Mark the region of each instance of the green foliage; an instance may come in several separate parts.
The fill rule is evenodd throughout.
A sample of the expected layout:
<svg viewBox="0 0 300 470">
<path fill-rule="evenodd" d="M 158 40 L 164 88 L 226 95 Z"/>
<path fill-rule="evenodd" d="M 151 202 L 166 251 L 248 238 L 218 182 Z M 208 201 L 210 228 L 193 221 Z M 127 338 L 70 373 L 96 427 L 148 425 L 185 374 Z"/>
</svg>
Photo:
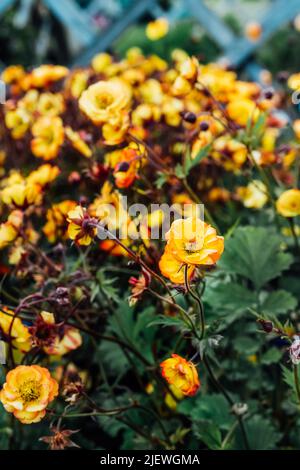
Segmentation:
<svg viewBox="0 0 300 470">
<path fill-rule="evenodd" d="M 281 248 L 281 240 L 280 236 L 263 227 L 251 227 L 239 227 L 230 238 L 226 240 L 226 249 L 222 258 L 219 264 L 221 269 L 226 273 L 237 274 L 251 281 L 257 291 L 269 281 L 279 276 L 284 270 L 288 269 L 292 262 L 292 256 L 288 253 L 283 252 Z"/>
</svg>

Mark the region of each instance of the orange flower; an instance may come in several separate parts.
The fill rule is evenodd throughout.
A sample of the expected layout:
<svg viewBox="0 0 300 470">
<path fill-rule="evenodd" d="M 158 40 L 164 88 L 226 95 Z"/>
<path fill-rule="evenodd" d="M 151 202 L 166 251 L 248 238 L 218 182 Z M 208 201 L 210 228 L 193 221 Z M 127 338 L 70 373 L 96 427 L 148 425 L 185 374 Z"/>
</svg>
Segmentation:
<svg viewBox="0 0 300 470">
<path fill-rule="evenodd" d="M 26 209 L 29 205 L 39 205 L 41 202 L 41 186 L 37 184 L 31 184 L 23 182 L 24 183 L 16 183 L 6 187 L 1 191 L 0 198 L 5 204 L 9 205 L 13 205 L 18 208 L 22 209 Z"/>
<path fill-rule="evenodd" d="M 196 265 L 214 265 L 220 257 L 224 249 L 224 241 L 223 237 L 217 235 L 215 229 L 198 218 L 191 217 L 186 219 L 179 219 L 174 221 L 169 231 L 166 235 L 170 252 L 182 263 Z"/>
<path fill-rule="evenodd" d="M 56 157 L 64 140 L 64 134 L 63 123 L 60 117 L 43 116 L 36 120 L 36 121 L 32 127 L 33 140 L 31 142 L 31 149 L 33 154 L 37 157 L 41 158 L 45 160 L 50 160 Z"/>
<path fill-rule="evenodd" d="M 172 251 L 170 250 L 168 245 L 167 245 L 164 253 L 161 258 L 159 262 L 159 267 L 162 274 L 176 284 L 182 284 L 185 282 L 184 263 L 178 260 L 172 255 Z M 195 272 L 195 266 L 189 265 L 188 268 L 188 279 L 191 280 Z"/>
<path fill-rule="evenodd" d="M 188 279 L 192 277 L 197 266 L 214 265 L 220 257 L 224 249 L 224 240 L 222 236 L 217 236 L 216 231 L 213 227 L 207 224 L 200 219 L 195 217 L 191 217 L 186 219 L 179 219 L 174 221 L 169 231 L 166 235 L 168 242 L 164 253 L 160 260 L 159 265 L 161 272 L 173 282 L 180 283 L 184 283 L 184 273 L 182 269 L 184 265 L 188 265 Z"/>
<path fill-rule="evenodd" d="M 69 223 L 68 230 L 68 234 L 70 238 L 80 245 L 88 245 L 91 243 L 97 232 L 97 228 L 95 226 L 97 219 L 93 218 L 88 214 L 87 210 L 80 206 L 76 206 L 75 209 L 71 210 L 68 214 L 67 219 Z"/>
<path fill-rule="evenodd" d="M 294 217 L 300 215 L 300 189 L 290 189 L 281 194 L 279 198 L 276 203 L 276 207 L 279 214 L 285 217 Z"/>
<path fill-rule="evenodd" d="M 58 393 L 58 383 L 51 376 L 48 369 L 35 365 L 27 366 L 21 365 L 12 370 L 7 374 L 5 383 L 0 393 L 0 400 L 6 410 L 11 413 L 24 424 L 29 424 L 39 422 L 45 415 L 48 404 L 54 400 Z"/>
<path fill-rule="evenodd" d="M 178 389 L 183 395 L 188 396 L 194 396 L 200 387 L 200 383 L 196 367 L 193 363 L 186 360 L 180 356 L 176 354 L 172 354 L 172 357 L 167 359 L 160 364 L 162 371 L 162 375 L 166 380 L 170 384 Z"/>
<path fill-rule="evenodd" d="M 51 84 L 66 77 L 68 73 L 68 69 L 66 67 L 55 65 L 51 65 L 45 64 L 32 70 L 32 71 L 29 75 L 25 77 L 24 82 L 24 88 L 27 89 L 32 87 L 41 88 L 46 87 Z"/>
<path fill-rule="evenodd" d="M 21 225 L 23 220 L 23 216 L 22 212 L 18 210 L 13 210 L 9 216 L 6 222 L 2 223 L 0 226 L 0 249 L 4 248 L 16 239 L 18 235 L 18 230 Z"/>
</svg>

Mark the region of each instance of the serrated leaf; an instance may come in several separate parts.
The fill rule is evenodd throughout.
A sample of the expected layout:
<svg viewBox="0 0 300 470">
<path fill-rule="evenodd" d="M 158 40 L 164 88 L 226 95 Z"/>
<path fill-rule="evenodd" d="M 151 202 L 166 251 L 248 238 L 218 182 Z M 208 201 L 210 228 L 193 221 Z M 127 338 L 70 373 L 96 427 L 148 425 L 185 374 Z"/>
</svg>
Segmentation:
<svg viewBox="0 0 300 470">
<path fill-rule="evenodd" d="M 199 421 L 195 421 L 192 426 L 192 428 L 194 435 L 206 444 L 208 448 L 214 450 L 221 449 L 222 445 L 222 439 L 220 430 L 214 422 L 207 420 L 203 420 Z"/>
<path fill-rule="evenodd" d="M 281 289 L 273 292 L 267 295 L 262 302 L 261 307 L 260 306 L 262 312 L 271 315 L 276 315 L 286 313 L 296 308 L 298 302 L 296 298 L 290 293 L 286 291 Z"/>
<path fill-rule="evenodd" d="M 268 420 L 259 416 L 255 415 L 244 423 L 249 444 L 250 450 L 270 450 L 275 448 L 277 443 L 280 439 L 281 435 L 275 428 L 272 423 Z M 236 444 L 237 449 L 245 449 L 244 442 L 240 430 L 238 428 Z"/>
<path fill-rule="evenodd" d="M 279 276 L 283 270 L 286 270 L 292 262 L 292 255 L 285 253 L 281 250 L 281 238 L 276 234 L 272 233 L 267 229 L 263 227 L 252 227 L 248 226 L 238 228 L 227 242 L 224 253 L 218 265 L 226 272 L 238 274 L 252 281 L 256 289 L 258 290 L 269 281 Z"/>
<path fill-rule="evenodd" d="M 215 314 L 220 316 L 229 313 L 237 317 L 241 313 L 252 306 L 256 304 L 256 294 L 240 284 L 219 282 L 208 284 L 208 286 L 204 295 L 204 300 L 213 307 Z"/>
</svg>

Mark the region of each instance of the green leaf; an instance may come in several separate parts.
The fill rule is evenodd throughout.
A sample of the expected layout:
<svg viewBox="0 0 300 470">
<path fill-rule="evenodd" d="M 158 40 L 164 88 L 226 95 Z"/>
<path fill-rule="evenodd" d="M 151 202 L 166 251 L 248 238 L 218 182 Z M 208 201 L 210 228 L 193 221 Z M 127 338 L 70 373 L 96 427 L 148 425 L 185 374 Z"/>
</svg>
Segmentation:
<svg viewBox="0 0 300 470">
<path fill-rule="evenodd" d="M 166 183 L 168 179 L 168 175 L 167 174 L 162 172 L 158 172 L 158 176 L 159 175 L 155 182 L 155 187 L 156 185 L 157 189 L 161 189 L 165 183 Z"/>
<path fill-rule="evenodd" d="M 207 420 L 203 420 L 199 421 L 195 421 L 192 426 L 192 428 L 194 435 L 206 444 L 208 448 L 214 450 L 221 449 L 222 445 L 222 440 L 221 433 L 219 429 L 216 424 L 211 421 Z"/>
<path fill-rule="evenodd" d="M 213 393 L 209 395 L 200 395 L 196 396 L 193 400 L 189 400 L 183 401 L 178 405 L 178 411 L 181 413 L 186 415 L 195 420 L 208 420 L 212 421 L 216 424 L 223 430 L 229 430 L 234 420 L 234 416 L 230 413 L 230 409 L 226 400 L 223 395 Z"/>
<path fill-rule="evenodd" d="M 284 290 L 278 290 L 271 293 L 264 298 L 262 302 L 261 307 L 262 312 L 271 315 L 276 315 L 286 313 L 291 310 L 295 309 L 298 303 L 296 298 L 290 293 Z"/>
<path fill-rule="evenodd" d="M 231 283 L 217 282 L 208 283 L 203 299 L 213 308 L 215 314 L 219 316 L 230 314 L 232 318 L 231 320 L 238 317 L 242 313 L 256 303 L 256 294 L 240 284 Z"/>
<path fill-rule="evenodd" d="M 207 157 L 211 149 L 212 145 L 208 144 L 199 150 L 199 151 L 193 159 L 191 159 L 190 153 L 187 153 L 185 161 L 185 170 L 186 176 L 192 168 L 197 165 L 206 157 Z"/>
<path fill-rule="evenodd" d="M 252 281 L 257 291 L 270 280 L 279 276 L 283 270 L 287 270 L 292 262 L 292 255 L 285 253 L 281 250 L 281 239 L 278 235 L 263 227 L 253 227 L 247 226 L 238 228 L 227 242 L 224 253 L 218 265 L 226 272 L 238 274 Z"/>
<path fill-rule="evenodd" d="M 175 175 L 180 179 L 184 179 L 186 175 L 186 174 L 182 165 L 178 164 L 175 167 L 174 172 L 175 170 Z"/>
<path fill-rule="evenodd" d="M 280 360 L 282 356 L 282 351 L 279 350 L 279 349 L 272 347 L 274 348 L 270 348 L 265 354 L 264 353 L 261 359 L 262 364 L 267 365 L 269 365 L 273 363 L 278 363 Z"/>
<path fill-rule="evenodd" d="M 254 417 L 245 422 L 245 427 L 250 449 L 253 450 L 270 450 L 275 448 L 276 444 L 279 440 L 281 438 L 281 434 L 277 431 L 270 421 L 266 419 L 256 415 Z M 238 430 L 236 444 L 237 449 L 245 449 L 244 443 L 242 437 L 240 430 Z"/>
</svg>

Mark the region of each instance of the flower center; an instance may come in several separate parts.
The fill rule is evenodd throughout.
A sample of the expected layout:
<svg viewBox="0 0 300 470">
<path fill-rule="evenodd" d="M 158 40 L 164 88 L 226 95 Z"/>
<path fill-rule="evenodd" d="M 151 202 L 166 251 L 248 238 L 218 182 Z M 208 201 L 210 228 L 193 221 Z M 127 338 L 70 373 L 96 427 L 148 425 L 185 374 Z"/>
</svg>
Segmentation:
<svg viewBox="0 0 300 470">
<path fill-rule="evenodd" d="M 33 401 L 39 398 L 40 396 L 41 385 L 36 381 L 34 380 L 27 380 L 23 382 L 24 383 L 20 386 L 19 391 L 20 395 L 23 401 L 26 403 Z"/>
<path fill-rule="evenodd" d="M 97 104 L 99 108 L 104 109 L 111 105 L 113 101 L 113 97 L 110 95 L 102 95 L 104 94 L 97 96 Z"/>
<path fill-rule="evenodd" d="M 193 253 L 201 250 L 203 246 L 203 241 L 200 239 L 195 237 L 190 239 L 184 244 L 185 251 L 186 251 L 189 253 Z"/>
</svg>

